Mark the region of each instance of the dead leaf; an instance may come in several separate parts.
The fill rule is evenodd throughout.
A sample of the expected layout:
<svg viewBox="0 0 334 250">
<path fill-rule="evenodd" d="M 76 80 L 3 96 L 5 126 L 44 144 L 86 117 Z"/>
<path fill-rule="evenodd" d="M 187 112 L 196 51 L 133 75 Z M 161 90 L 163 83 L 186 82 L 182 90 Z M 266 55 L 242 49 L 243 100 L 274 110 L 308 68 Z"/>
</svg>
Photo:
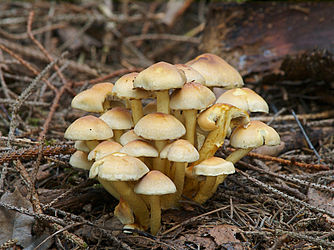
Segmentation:
<svg viewBox="0 0 334 250">
<path fill-rule="evenodd" d="M 214 227 L 209 230 L 209 233 L 213 238 L 215 242 L 218 246 L 224 246 L 225 248 L 238 250 L 236 249 L 243 249 L 243 247 L 239 244 L 235 244 L 241 242 L 236 238 L 235 234 L 241 231 L 240 230 L 239 228 L 235 226 L 226 224 L 222 224 L 224 225 L 218 225 Z"/>
<path fill-rule="evenodd" d="M 32 240 L 31 230 L 34 219 L 33 217 L 14 211 L 8 210 L 2 207 L 0 209 L 0 244 L 2 244 L 10 239 L 14 239 L 18 240 L 18 244 L 24 247 L 28 247 L 32 243 L 33 239 Z M 21 207 L 33 211 L 32 206 L 30 202 L 26 198 L 22 196 L 18 189 L 14 189 L 16 190 L 12 193 L 8 192 L 4 193 L 0 200 L 1 202 L 12 205 L 17 207 Z"/>
<path fill-rule="evenodd" d="M 331 196 L 331 195 L 317 190 L 312 188 L 309 188 L 307 196 L 311 205 L 321 208 L 332 213 L 334 213 L 334 196 Z M 325 218 L 328 223 L 334 224 L 334 220 L 328 216 L 326 215 L 324 215 Z M 329 185 L 333 187 L 334 187 L 334 182 Z"/>
</svg>

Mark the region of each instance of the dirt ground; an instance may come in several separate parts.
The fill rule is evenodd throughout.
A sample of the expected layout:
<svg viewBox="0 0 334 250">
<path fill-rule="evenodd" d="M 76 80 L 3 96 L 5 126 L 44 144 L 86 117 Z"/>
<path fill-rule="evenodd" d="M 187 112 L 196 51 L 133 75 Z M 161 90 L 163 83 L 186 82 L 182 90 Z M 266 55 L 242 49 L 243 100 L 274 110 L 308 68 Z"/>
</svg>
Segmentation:
<svg viewBox="0 0 334 250">
<path fill-rule="evenodd" d="M 334 249 L 334 97 L 334 67 L 333 46 L 334 36 L 326 31 L 328 42 L 319 39 L 315 46 L 295 48 L 270 58 L 266 57 L 258 64 L 253 60 L 273 39 L 247 46 L 247 39 L 239 39 L 241 29 L 253 30 L 246 16 L 237 14 L 245 7 L 237 3 L 216 6 L 205 1 L 110 1 L 89 1 L 48 1 L 24 2 L 1 1 L 0 8 L 0 136 L 0 249 L 36 248 L 41 249 L 68 249 L 81 248 L 106 249 Z M 236 164 L 237 172 L 226 179 L 211 199 L 202 205 L 185 198 L 179 208 L 162 211 L 162 228 L 157 236 L 141 231 L 124 232 L 121 224 L 113 214 L 118 201 L 108 194 L 96 180 L 89 179 L 87 171 L 72 168 L 69 164 L 70 155 L 74 152 L 73 143 L 64 139 L 64 131 L 73 121 L 88 113 L 71 108 L 71 100 L 79 92 L 99 82 L 114 82 L 125 73 L 138 72 L 156 62 L 184 63 L 205 52 L 215 53 L 225 58 L 242 73 L 246 86 L 256 91 L 266 100 L 270 108 L 270 114 L 252 114 L 252 119 L 261 120 L 277 130 L 283 143 L 271 148 L 258 148 Z M 315 8 L 296 4 L 288 9 L 307 16 L 324 7 L 319 5 Z M 232 151 L 227 141 L 215 155 L 225 157 Z M 233 22 L 224 15 L 227 8 L 233 8 L 228 14 L 241 18 Z M 240 64 L 241 56 L 247 56 L 247 67 Z M 287 39 L 278 44 L 283 48 Z M 333 25 L 333 18 L 325 21 Z M 234 48 L 231 43 L 238 41 Z M 258 22 L 267 22 L 259 18 Z"/>
</svg>

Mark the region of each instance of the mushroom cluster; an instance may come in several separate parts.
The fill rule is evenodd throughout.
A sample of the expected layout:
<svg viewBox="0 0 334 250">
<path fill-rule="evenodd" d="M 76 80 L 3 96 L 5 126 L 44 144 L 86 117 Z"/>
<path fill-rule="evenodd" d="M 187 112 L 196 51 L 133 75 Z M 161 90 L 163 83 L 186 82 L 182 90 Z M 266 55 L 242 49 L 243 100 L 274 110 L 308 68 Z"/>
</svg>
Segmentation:
<svg viewBox="0 0 334 250">
<path fill-rule="evenodd" d="M 226 176 L 235 172 L 234 164 L 254 148 L 264 145 L 276 145 L 281 141 L 275 130 L 259 121 L 250 121 L 249 112 L 268 112 L 268 106 L 264 100 L 252 90 L 243 87 L 243 80 L 239 73 L 219 56 L 205 53 L 184 64 L 173 65 L 165 62 L 158 62 L 138 73 L 125 74 L 114 83 L 99 83 L 75 96 L 71 106 L 91 113 L 74 121 L 65 132 L 65 139 L 74 140 L 77 151 L 71 156 L 70 163 L 73 167 L 89 170 L 89 178 L 96 178 L 109 193 L 119 200 L 119 205 L 115 209 L 115 216 L 128 228 L 143 230 L 150 230 L 153 235 L 157 234 L 160 228 L 161 210 L 178 207 L 183 195 L 199 203 L 205 203 L 215 192 L 219 184 L 223 182 Z M 216 152 L 230 136 L 230 145 L 237 149 L 225 159 L 214 157 Z M 222 88 L 226 90 L 217 100 L 212 88 Z"/>
</svg>

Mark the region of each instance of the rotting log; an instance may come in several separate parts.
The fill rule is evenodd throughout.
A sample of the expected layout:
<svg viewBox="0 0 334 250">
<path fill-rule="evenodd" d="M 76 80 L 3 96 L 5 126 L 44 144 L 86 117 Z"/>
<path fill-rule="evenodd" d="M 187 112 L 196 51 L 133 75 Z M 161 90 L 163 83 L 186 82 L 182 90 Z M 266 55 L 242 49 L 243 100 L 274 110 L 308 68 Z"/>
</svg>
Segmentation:
<svg viewBox="0 0 334 250">
<path fill-rule="evenodd" d="M 216 2 L 211 5 L 208 16 L 207 24 L 204 30 L 203 39 L 200 49 L 204 52 L 214 53 L 222 57 L 239 70 L 243 76 L 251 73 L 264 72 L 278 73 L 283 71 L 286 79 L 293 79 L 318 78 L 322 75 L 324 81 L 333 81 L 334 77 L 334 55 L 334 48 L 333 44 L 334 38 L 334 2 L 298 3 L 286 3 L 286 2 L 230 4 Z M 310 61 L 315 61 L 314 65 L 309 65 Z"/>
</svg>

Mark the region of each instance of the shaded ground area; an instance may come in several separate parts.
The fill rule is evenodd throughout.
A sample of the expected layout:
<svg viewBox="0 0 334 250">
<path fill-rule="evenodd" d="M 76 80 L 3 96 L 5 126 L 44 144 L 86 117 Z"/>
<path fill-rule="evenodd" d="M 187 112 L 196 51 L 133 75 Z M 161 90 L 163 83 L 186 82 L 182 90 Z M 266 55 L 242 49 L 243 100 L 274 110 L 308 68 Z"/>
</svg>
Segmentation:
<svg viewBox="0 0 334 250">
<path fill-rule="evenodd" d="M 333 27 L 333 18 L 329 14 L 333 4 L 254 5 L 209 5 L 203 1 L 182 1 L 174 5 L 159 1 L 143 2 L 124 1 L 124 3 L 105 1 L 98 4 L 93 1 L 81 3 L 50 3 L 45 1 L 33 3 L 17 2 L 0 4 L 0 123 L 1 135 L 0 222 L 3 248 L 14 246 L 19 241 L 21 246 L 40 245 L 44 248 L 71 248 L 75 247 L 141 249 L 149 248 L 168 249 L 276 249 L 297 248 L 308 249 L 333 248 L 334 183 L 333 178 L 334 145 L 333 78 L 333 35 L 328 27 Z M 202 206 L 184 199 L 181 209 L 164 211 L 161 231 L 156 238 L 145 232 L 123 233 L 121 223 L 112 215 L 117 202 L 95 180 L 89 180 L 86 172 L 74 169 L 67 163 L 74 147 L 63 138 L 64 131 L 72 122 L 86 113 L 70 108 L 71 100 L 75 94 L 95 83 L 106 81 L 114 82 L 118 77 L 126 73 L 140 70 L 157 61 L 184 63 L 203 52 L 213 52 L 225 58 L 243 73 L 246 85 L 259 93 L 270 104 L 271 114 L 264 116 L 259 114 L 254 117 L 268 123 L 278 131 L 284 144 L 269 151 L 263 148 L 250 155 L 237 164 L 238 172 L 227 178 L 212 198 Z M 276 39 L 290 25 L 322 35 L 313 40 L 314 35 L 305 36 L 308 43 L 294 43 L 293 36 L 282 40 Z M 227 142 L 217 155 L 226 156 L 231 150 Z M 274 29 L 283 15 L 289 16 L 289 20 L 281 24 L 282 29 Z M 263 52 L 276 48 L 291 48 L 281 52 L 277 51 L 269 55 Z M 257 22 L 269 24 L 257 30 L 252 25 Z M 308 145 L 302 127 L 311 140 Z M 285 46 L 289 44 L 298 44 L 297 48 Z M 253 39 L 250 43 L 244 34 Z M 240 65 L 242 57 L 245 63 Z"/>
</svg>

